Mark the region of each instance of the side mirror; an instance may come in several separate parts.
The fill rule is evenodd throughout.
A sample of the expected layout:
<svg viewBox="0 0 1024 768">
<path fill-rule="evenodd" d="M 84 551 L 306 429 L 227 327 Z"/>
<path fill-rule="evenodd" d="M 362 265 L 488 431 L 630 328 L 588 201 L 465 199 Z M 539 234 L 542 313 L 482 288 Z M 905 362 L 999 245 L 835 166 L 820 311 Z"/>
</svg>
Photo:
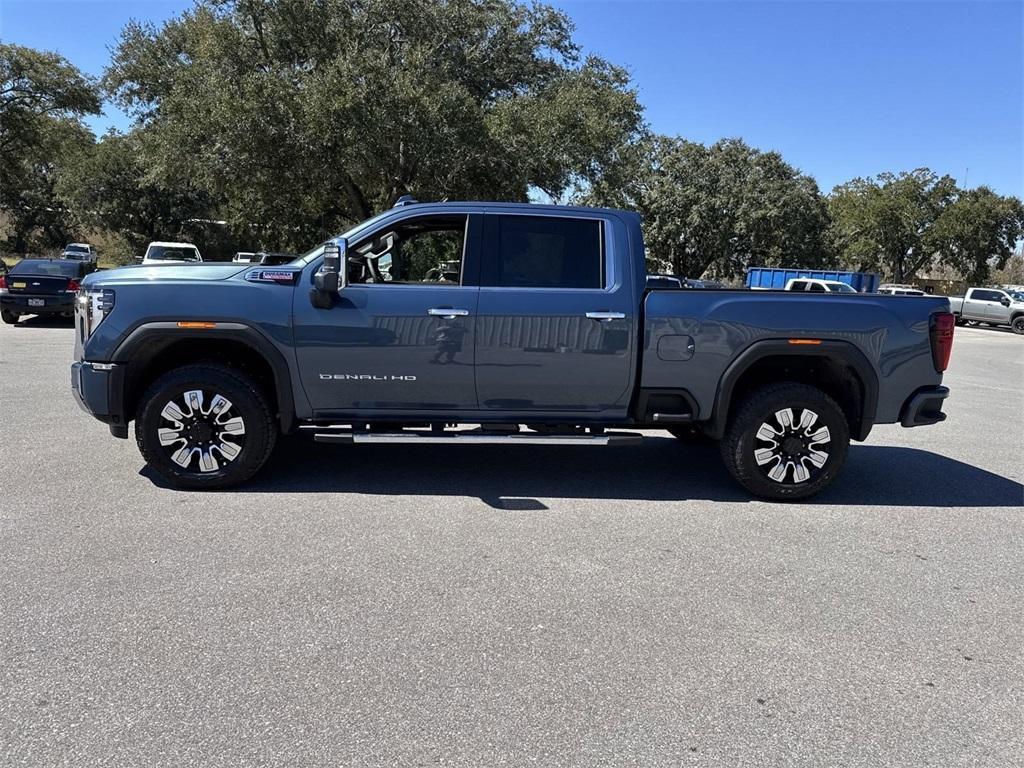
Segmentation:
<svg viewBox="0 0 1024 768">
<path fill-rule="evenodd" d="M 1008 297 L 1002 297 L 1000 301 L 1001 304 L 1006 307 L 1010 307 L 1011 301 Z"/>
<path fill-rule="evenodd" d="M 314 306 L 321 308 L 330 308 L 339 290 L 344 287 L 347 246 L 347 242 L 343 239 L 338 242 L 327 242 L 324 247 L 324 259 L 321 268 L 314 276 L 314 288 L 311 294 L 311 300 Z"/>
</svg>

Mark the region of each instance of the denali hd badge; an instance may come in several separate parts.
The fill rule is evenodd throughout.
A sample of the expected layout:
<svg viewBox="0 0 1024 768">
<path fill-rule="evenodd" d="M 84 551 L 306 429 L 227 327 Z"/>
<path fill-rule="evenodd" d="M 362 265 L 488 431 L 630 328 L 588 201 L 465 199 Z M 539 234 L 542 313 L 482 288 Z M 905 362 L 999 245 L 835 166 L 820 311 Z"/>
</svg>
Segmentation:
<svg viewBox="0 0 1024 768">
<path fill-rule="evenodd" d="M 416 375 L 384 375 L 362 374 L 335 374 L 319 373 L 319 380 L 341 380 L 388 381 L 417 381 Z"/>
</svg>

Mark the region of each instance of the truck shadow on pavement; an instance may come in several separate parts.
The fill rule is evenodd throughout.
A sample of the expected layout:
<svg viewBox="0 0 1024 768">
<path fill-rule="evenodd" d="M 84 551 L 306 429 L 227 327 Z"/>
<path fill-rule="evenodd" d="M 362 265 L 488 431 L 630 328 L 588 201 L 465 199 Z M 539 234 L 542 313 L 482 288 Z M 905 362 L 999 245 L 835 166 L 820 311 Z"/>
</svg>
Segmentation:
<svg viewBox="0 0 1024 768">
<path fill-rule="evenodd" d="M 537 499 L 565 498 L 664 501 L 703 500 L 741 503 L 751 499 L 728 475 L 715 446 L 685 446 L 670 438 L 648 437 L 641 446 L 616 448 L 583 447 L 390 445 L 334 446 L 315 444 L 306 436 L 284 438 L 261 474 L 236 492 L 267 493 L 325 492 L 393 495 L 476 496 L 495 509 L 536 510 L 548 508 Z M 956 460 L 917 448 L 853 445 L 841 475 L 833 486 L 812 500 L 809 504 L 960 507 L 1014 507 L 1024 504 L 1024 486 L 1015 481 Z"/>
</svg>

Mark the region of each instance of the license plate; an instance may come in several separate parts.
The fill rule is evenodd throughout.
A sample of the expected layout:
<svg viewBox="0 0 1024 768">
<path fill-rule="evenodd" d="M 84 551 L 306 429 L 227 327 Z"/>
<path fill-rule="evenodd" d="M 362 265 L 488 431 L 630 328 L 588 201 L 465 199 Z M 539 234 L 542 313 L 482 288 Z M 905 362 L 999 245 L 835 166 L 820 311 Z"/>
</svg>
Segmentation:
<svg viewBox="0 0 1024 768">
<path fill-rule="evenodd" d="M 45 306 L 45 299 L 39 299 L 29 298 L 28 301 L 28 306 L 33 307 L 40 307 Z"/>
<path fill-rule="evenodd" d="M 22 289 L 26 288 L 27 283 L 23 282 L 13 282 L 12 287 L 16 289 Z"/>
</svg>

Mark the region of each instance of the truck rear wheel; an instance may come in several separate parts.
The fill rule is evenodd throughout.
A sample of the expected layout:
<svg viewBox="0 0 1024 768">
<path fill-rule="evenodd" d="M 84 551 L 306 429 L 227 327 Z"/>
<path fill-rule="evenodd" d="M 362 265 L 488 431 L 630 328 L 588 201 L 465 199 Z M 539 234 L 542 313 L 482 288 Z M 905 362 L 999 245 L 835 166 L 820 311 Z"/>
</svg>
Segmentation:
<svg viewBox="0 0 1024 768">
<path fill-rule="evenodd" d="M 245 374 L 226 366 L 200 363 L 175 369 L 158 378 L 145 393 L 137 410 L 135 427 L 136 441 L 147 464 L 171 486 L 188 489 L 219 489 L 239 484 L 251 478 L 269 458 L 277 438 L 277 429 L 266 396 L 257 384 Z"/>
<path fill-rule="evenodd" d="M 758 388 L 740 403 L 730 421 L 721 445 L 722 456 L 730 473 L 743 487 L 756 496 L 775 501 L 797 500 L 812 497 L 832 483 L 844 462 L 849 444 L 849 428 L 844 414 L 836 402 L 821 390 L 799 383 L 777 383 Z"/>
<path fill-rule="evenodd" d="M 17 323 L 19 318 L 18 314 L 11 312 L 7 310 L 0 310 L 0 319 L 2 319 L 3 323 L 13 325 Z"/>
</svg>

